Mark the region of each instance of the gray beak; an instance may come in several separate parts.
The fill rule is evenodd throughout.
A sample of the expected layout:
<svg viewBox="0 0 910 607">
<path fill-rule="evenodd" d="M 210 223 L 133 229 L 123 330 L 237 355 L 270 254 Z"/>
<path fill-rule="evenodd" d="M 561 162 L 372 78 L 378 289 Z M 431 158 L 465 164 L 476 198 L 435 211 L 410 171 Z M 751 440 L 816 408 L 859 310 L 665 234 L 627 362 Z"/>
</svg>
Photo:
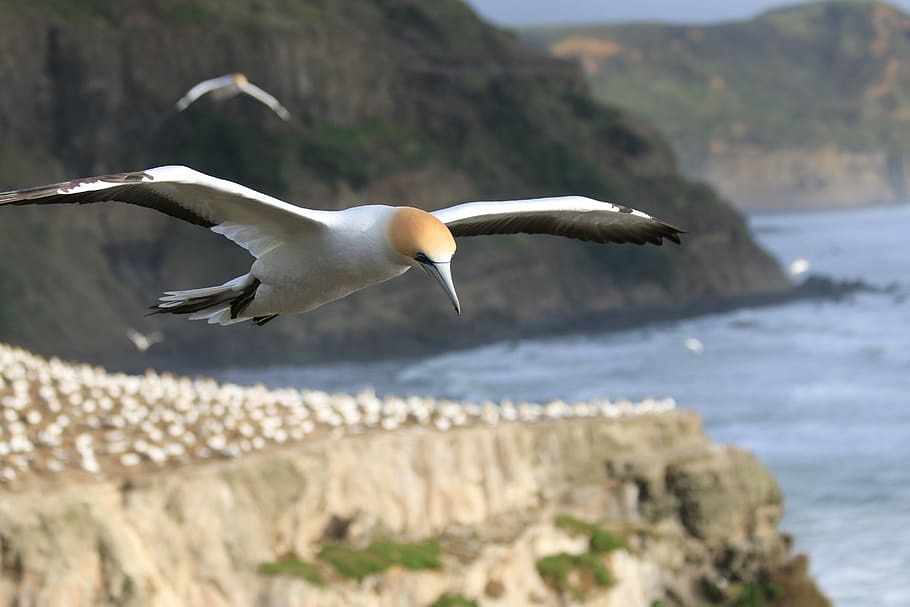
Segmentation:
<svg viewBox="0 0 910 607">
<path fill-rule="evenodd" d="M 431 262 L 429 263 L 421 263 L 421 267 L 429 274 L 434 277 L 446 293 L 454 306 L 456 313 L 460 315 L 460 305 L 451 274 L 450 263 L 437 263 Z"/>
</svg>

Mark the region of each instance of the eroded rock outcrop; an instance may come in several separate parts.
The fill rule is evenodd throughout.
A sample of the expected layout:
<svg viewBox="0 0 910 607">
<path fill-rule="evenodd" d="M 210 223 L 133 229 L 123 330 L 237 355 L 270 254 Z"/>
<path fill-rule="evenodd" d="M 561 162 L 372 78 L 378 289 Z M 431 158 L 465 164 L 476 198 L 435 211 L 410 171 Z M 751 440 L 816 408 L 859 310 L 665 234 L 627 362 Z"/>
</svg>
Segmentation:
<svg viewBox="0 0 910 607">
<path fill-rule="evenodd" d="M 884 150 L 857 150 L 833 144 L 801 147 L 761 145 L 719 141 L 710 143 L 703 152 L 686 155 L 681 158 L 681 167 L 686 174 L 709 182 L 726 196 L 736 201 L 740 207 L 752 210 L 769 210 L 794 208 L 820 208 L 876 204 L 890 204 L 906 202 L 910 197 L 910 157 Z"/>
</svg>

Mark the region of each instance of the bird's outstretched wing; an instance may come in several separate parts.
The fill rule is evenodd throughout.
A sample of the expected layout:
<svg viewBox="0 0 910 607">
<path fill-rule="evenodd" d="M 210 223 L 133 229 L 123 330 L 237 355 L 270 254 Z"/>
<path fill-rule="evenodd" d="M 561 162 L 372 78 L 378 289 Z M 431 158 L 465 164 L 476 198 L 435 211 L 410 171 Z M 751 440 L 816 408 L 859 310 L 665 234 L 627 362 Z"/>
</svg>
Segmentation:
<svg viewBox="0 0 910 607">
<path fill-rule="evenodd" d="M 177 102 L 176 107 L 177 111 L 183 111 L 190 105 L 204 95 L 218 89 L 235 85 L 236 74 L 229 74 L 203 81 L 195 85 Z"/>
<path fill-rule="evenodd" d="M 290 112 L 273 96 L 264 90 L 253 84 L 245 80 L 243 83 L 239 85 L 242 92 L 254 98 L 267 106 L 275 112 L 282 120 L 287 121 L 291 118 Z"/>
<path fill-rule="evenodd" d="M 0 205 L 59 204 L 84 204 L 109 201 L 121 202 L 150 208 L 219 233 L 246 249 L 257 258 L 286 241 L 326 226 L 332 213 L 301 208 L 232 182 L 207 175 L 183 166 L 163 166 L 142 171 L 87 178 L 27 189 L 0 193 Z"/>
<path fill-rule="evenodd" d="M 434 211 L 433 215 L 445 223 L 455 237 L 483 235 L 524 233 L 533 234 L 549 234 L 602 243 L 662 244 L 664 237 L 679 244 L 679 234 L 685 232 L 637 210 L 580 196 L 567 196 L 537 199 L 466 203 Z"/>
</svg>

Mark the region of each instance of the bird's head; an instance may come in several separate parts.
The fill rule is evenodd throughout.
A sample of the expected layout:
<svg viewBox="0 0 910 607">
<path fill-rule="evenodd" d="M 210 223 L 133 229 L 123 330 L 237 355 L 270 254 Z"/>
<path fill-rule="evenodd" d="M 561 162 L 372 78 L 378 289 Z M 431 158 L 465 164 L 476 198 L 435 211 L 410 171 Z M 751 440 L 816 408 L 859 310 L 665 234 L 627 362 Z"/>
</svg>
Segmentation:
<svg viewBox="0 0 910 607">
<path fill-rule="evenodd" d="M 455 241 L 449 229 L 441 221 L 431 214 L 413 207 L 398 207 L 394 212 L 389 227 L 391 244 L 397 253 L 402 256 L 405 264 L 420 268 L 437 280 L 447 294 L 455 308 L 456 312 L 460 314 L 460 305 L 451 276 L 450 263 L 456 249 Z"/>
</svg>

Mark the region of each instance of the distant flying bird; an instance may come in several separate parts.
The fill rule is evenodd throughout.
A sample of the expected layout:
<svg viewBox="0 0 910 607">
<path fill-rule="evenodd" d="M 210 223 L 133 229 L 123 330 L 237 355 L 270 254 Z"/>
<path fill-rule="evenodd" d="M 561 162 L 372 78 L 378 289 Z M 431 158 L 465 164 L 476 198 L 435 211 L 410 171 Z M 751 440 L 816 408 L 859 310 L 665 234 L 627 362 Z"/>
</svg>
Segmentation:
<svg viewBox="0 0 910 607">
<path fill-rule="evenodd" d="M 213 98 L 218 101 L 223 101 L 234 97 L 240 94 L 245 94 L 250 96 L 272 109 L 282 120 L 287 121 L 291 118 L 289 111 L 273 96 L 250 82 L 243 73 L 233 73 L 203 81 L 194 86 L 176 103 L 176 110 L 183 111 L 202 96 L 211 93 Z"/>
<path fill-rule="evenodd" d="M 662 244 L 663 237 L 679 243 L 680 230 L 639 211 L 578 196 L 461 204 L 430 213 L 408 206 L 363 205 L 339 211 L 320 211 L 298 207 L 232 182 L 215 178 L 183 166 L 165 166 L 138 172 L 88 178 L 0 194 L 0 205 L 54 204 L 61 203 L 81 204 L 115 201 L 152 208 L 194 224 L 206 227 L 243 247 L 256 259 L 249 272 L 221 285 L 200 289 L 166 292 L 152 313 L 190 314 L 190 318 L 226 325 L 249 320 L 260 326 L 281 314 L 306 312 L 371 285 L 397 277 L 412 268 L 420 268 L 439 283 L 459 314 L 460 306 L 449 267 L 456 248 L 454 237 L 494 234 L 543 233 L 603 243 Z"/>
<path fill-rule="evenodd" d="M 691 337 L 684 340 L 683 344 L 686 349 L 695 354 L 702 354 L 704 351 L 704 346 L 700 339 L 693 337 Z"/>
<path fill-rule="evenodd" d="M 140 352 L 146 352 L 152 346 L 163 341 L 163 335 L 159 330 L 148 334 L 144 334 L 132 329 L 127 329 L 126 334 L 127 338 L 131 341 Z"/>
<path fill-rule="evenodd" d="M 789 272 L 792 277 L 796 277 L 806 272 L 810 269 L 811 265 L 807 259 L 803 258 L 800 258 L 793 261 L 789 266 Z"/>
</svg>

